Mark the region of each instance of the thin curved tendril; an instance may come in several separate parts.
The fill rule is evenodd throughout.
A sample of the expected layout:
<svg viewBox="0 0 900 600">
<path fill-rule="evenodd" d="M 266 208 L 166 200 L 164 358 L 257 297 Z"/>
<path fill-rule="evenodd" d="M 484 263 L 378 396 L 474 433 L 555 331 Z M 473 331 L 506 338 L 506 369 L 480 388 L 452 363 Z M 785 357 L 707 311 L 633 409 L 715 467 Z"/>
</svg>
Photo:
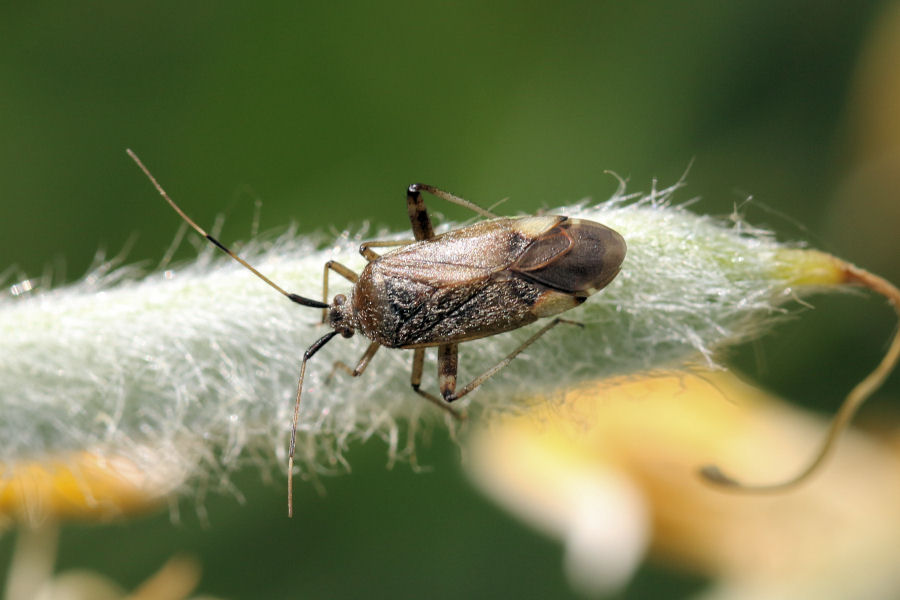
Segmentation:
<svg viewBox="0 0 900 600">
<path fill-rule="evenodd" d="M 701 476 L 708 482 L 724 489 L 740 492 L 763 493 L 787 491 L 798 486 L 806 481 L 817 472 L 833 452 L 841 435 L 848 427 L 856 413 L 862 405 L 884 382 L 900 360 L 900 327 L 898 327 L 884 356 L 876 368 L 849 392 L 840 408 L 832 420 L 824 440 L 819 450 L 807 467 L 793 477 L 784 481 L 771 484 L 746 484 L 725 473 L 715 465 L 704 466 L 700 471 Z M 883 278 L 848 263 L 841 262 L 845 275 L 845 282 L 864 286 L 887 298 L 900 318 L 900 290 Z"/>
</svg>

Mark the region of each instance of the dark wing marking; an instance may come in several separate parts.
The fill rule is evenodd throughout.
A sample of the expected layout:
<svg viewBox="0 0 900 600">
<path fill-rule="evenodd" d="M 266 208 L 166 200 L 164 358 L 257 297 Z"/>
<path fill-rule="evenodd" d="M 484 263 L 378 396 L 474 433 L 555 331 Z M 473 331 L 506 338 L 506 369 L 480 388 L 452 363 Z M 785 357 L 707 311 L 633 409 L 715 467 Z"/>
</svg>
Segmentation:
<svg viewBox="0 0 900 600">
<path fill-rule="evenodd" d="M 557 259 L 571 250 L 575 242 L 562 225 L 557 225 L 536 239 L 510 268 L 515 271 L 526 273 L 533 272 L 539 272 L 547 267 Z"/>
<path fill-rule="evenodd" d="M 396 336 L 398 345 L 403 346 L 427 341 L 431 342 L 435 341 L 435 328 L 447 329 L 448 325 L 455 330 L 465 328 L 465 317 L 462 313 L 461 309 L 479 295 L 487 286 L 487 280 L 482 280 L 477 283 L 460 286 L 454 286 L 436 289 L 426 297 L 406 319 L 399 322 Z"/>
<path fill-rule="evenodd" d="M 531 308 L 546 288 L 519 278 L 488 279 L 478 287 L 470 286 L 453 290 L 442 290 L 430 296 L 417 316 L 421 318 L 417 324 L 402 324 L 398 337 L 398 346 L 431 345 L 460 342 L 496 334 L 518 328 L 536 320 Z M 432 319 L 432 314 L 440 316 Z"/>
<path fill-rule="evenodd" d="M 362 278 L 377 284 L 379 301 L 370 321 L 380 323 L 378 331 L 387 346 L 433 345 L 480 337 L 519 327 L 535 318 L 529 310 L 545 286 L 510 272 L 510 268 L 533 243 L 535 235 L 540 236 L 563 217 L 527 217 L 516 219 L 493 219 L 400 248 L 368 264 Z M 553 250 L 554 240 L 549 236 L 545 244 L 549 261 L 559 252 Z"/>
<path fill-rule="evenodd" d="M 535 240 L 509 269 L 529 279 L 565 293 L 579 295 L 588 295 L 607 285 L 617 273 L 625 255 L 625 243 L 620 235 L 608 227 L 591 221 L 578 219 L 566 219 L 548 230 Z"/>
</svg>

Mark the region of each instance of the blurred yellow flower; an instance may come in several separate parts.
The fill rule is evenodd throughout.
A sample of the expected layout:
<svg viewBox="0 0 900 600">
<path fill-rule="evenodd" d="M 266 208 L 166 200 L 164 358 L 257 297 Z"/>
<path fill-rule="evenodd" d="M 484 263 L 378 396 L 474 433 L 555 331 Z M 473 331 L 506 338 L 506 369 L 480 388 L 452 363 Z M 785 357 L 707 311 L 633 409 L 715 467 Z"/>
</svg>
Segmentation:
<svg viewBox="0 0 900 600">
<path fill-rule="evenodd" d="M 75 518 L 105 520 L 158 507 L 184 480 L 184 473 L 174 466 L 176 462 L 166 460 L 166 454 L 159 448 L 143 451 L 138 450 L 135 454 L 145 459 L 141 465 L 127 458 L 98 452 L 85 451 L 37 460 L 0 465 L 0 523 L 15 521 L 31 526 L 37 526 L 48 520 L 52 521 Z"/>
<path fill-rule="evenodd" d="M 529 414 L 496 420 L 470 437 L 466 464 L 473 480 L 493 499 L 535 527 L 562 540 L 566 547 L 565 567 L 574 585 L 588 594 L 604 594 L 624 586 L 645 555 L 715 579 L 704 599 L 886 599 L 900 597 L 900 458 L 892 445 L 857 431 L 849 432 L 824 470 L 796 491 L 778 494 L 736 494 L 709 485 L 698 476 L 698 467 L 712 462 L 750 482 L 766 482 L 794 475 L 820 446 L 827 425 L 821 418 L 787 405 L 725 372 L 668 372 L 610 379 L 568 391 L 562 403 L 547 403 Z"/>
</svg>

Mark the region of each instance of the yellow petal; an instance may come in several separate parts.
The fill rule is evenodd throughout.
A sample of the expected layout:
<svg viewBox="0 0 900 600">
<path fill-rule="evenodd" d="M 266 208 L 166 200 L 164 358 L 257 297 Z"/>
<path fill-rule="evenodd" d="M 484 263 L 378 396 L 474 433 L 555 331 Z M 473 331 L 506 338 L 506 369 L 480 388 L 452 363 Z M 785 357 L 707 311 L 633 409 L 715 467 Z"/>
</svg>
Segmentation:
<svg viewBox="0 0 900 600">
<path fill-rule="evenodd" d="M 59 457 L 0 465 L 0 514 L 8 519 L 29 523 L 40 523 L 47 519 L 82 518 L 104 520 L 127 514 L 149 510 L 159 505 L 171 490 L 181 483 L 182 477 L 177 471 L 161 462 L 139 465 L 132 460 L 121 456 L 107 456 L 85 451 Z"/>
<path fill-rule="evenodd" d="M 569 391 L 561 404 L 546 403 L 536 413 L 503 419 L 472 436 L 468 465 L 476 480 L 496 500 L 536 527 L 565 541 L 575 524 L 564 527 L 547 525 L 579 518 L 573 510 L 578 478 L 589 483 L 612 472 L 625 482 L 616 487 L 635 491 L 631 508 L 592 516 L 582 526 L 596 529 L 598 520 L 612 531 L 634 518 L 632 513 L 646 510 L 655 555 L 673 564 L 720 579 L 727 590 L 764 590 L 768 597 L 877 598 L 900 596 L 900 462 L 895 449 L 859 432 L 850 432 L 823 471 L 798 490 L 781 494 L 753 495 L 728 493 L 706 483 L 698 475 L 699 466 L 713 462 L 747 480 L 769 481 L 789 476 L 805 465 L 820 444 L 826 425 L 821 418 L 789 406 L 725 372 L 694 374 L 673 373 L 607 380 Z M 624 547 L 630 553 L 639 539 L 632 534 Z"/>
</svg>

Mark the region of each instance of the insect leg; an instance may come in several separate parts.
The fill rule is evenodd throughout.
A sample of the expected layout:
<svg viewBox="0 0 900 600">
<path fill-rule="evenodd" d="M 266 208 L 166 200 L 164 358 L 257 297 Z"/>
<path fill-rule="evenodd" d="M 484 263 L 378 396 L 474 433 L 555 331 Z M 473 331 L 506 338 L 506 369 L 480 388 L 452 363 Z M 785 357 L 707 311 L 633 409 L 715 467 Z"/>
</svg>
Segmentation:
<svg viewBox="0 0 900 600">
<path fill-rule="evenodd" d="M 407 191 L 407 206 L 413 230 L 417 240 L 433 237 L 433 231 L 420 192 L 425 191 L 448 202 L 467 208 L 480 215 L 487 218 L 498 218 L 495 214 L 482 208 L 474 203 L 429 185 L 419 183 L 410 185 Z M 420 236 L 420 229 L 425 235 L 430 231 L 430 235 Z"/>
<path fill-rule="evenodd" d="M 407 193 L 407 207 L 413 233 L 416 240 L 423 240 L 433 238 L 435 234 L 423 200 L 420 191 L 422 188 L 421 184 L 414 184 L 409 186 Z"/>
<path fill-rule="evenodd" d="M 415 392 L 448 413 L 457 420 L 462 420 L 466 417 L 456 411 L 445 402 L 430 393 L 420 389 L 423 371 L 425 348 L 416 348 L 414 351 L 411 378 L 411 386 Z"/>
<path fill-rule="evenodd" d="M 438 347 L 438 375 L 439 389 L 443 398 L 445 399 L 454 397 L 456 387 L 458 366 L 458 344 L 445 344 Z"/>
<path fill-rule="evenodd" d="M 458 393 L 449 396 L 444 393 L 444 397 L 447 402 L 452 402 L 463 397 L 477 388 L 500 370 L 506 366 L 519 354 L 543 335 L 558 324 L 563 323 L 575 325 L 582 327 L 584 326 L 580 323 L 566 319 L 556 318 L 543 327 L 498 363 L 474 379 Z"/>
<path fill-rule="evenodd" d="M 293 513 L 293 472 L 297 425 L 299 418 L 299 413 L 303 381 L 305 376 L 306 364 L 309 359 L 338 333 L 337 331 L 332 331 L 322 337 L 311 345 L 304 354 L 301 364 L 300 374 L 298 381 L 296 399 L 291 431 L 289 451 L 288 476 L 288 516 L 291 517 Z"/>
<path fill-rule="evenodd" d="M 368 347 L 365 352 L 359 360 L 355 368 L 351 369 L 347 364 L 342 361 L 336 361 L 333 366 L 332 370 L 328 377 L 329 381 L 334 375 L 339 368 L 351 376 L 354 377 L 360 376 L 365 370 L 376 352 L 381 346 L 378 342 L 372 342 Z"/>
<path fill-rule="evenodd" d="M 364 242 L 360 245 L 359 252 L 364 257 L 370 262 L 380 257 L 381 256 L 371 250 L 372 247 L 394 247 L 408 245 L 413 243 L 417 240 L 390 240 L 388 241 L 372 241 Z"/>
<path fill-rule="evenodd" d="M 335 261 L 331 260 L 325 263 L 323 271 L 323 302 L 324 306 L 322 316 L 322 323 L 326 322 L 328 314 L 328 288 L 329 270 L 333 270 L 346 279 L 355 284 L 358 280 L 358 275 L 353 271 L 347 267 Z"/>
<path fill-rule="evenodd" d="M 413 362 L 411 376 L 411 385 L 414 391 L 419 391 L 423 372 L 425 348 L 414 348 Z"/>
</svg>

